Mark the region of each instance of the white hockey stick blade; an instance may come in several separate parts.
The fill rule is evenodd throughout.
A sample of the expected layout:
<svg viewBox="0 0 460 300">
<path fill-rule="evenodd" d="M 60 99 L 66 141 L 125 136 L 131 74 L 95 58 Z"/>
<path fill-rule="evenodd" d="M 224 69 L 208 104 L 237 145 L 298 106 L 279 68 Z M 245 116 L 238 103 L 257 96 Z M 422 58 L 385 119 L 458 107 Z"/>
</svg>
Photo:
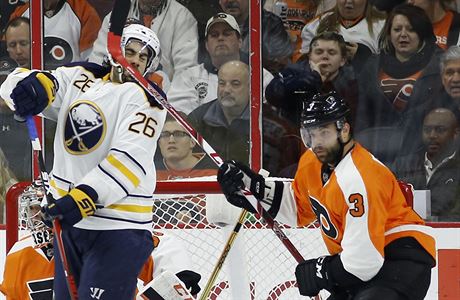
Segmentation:
<svg viewBox="0 0 460 300">
<path fill-rule="evenodd" d="M 159 276 L 155 278 L 141 289 L 138 293 L 136 299 L 157 300 L 195 300 L 188 290 L 182 282 L 176 275 L 169 271 L 165 271 Z"/>
</svg>

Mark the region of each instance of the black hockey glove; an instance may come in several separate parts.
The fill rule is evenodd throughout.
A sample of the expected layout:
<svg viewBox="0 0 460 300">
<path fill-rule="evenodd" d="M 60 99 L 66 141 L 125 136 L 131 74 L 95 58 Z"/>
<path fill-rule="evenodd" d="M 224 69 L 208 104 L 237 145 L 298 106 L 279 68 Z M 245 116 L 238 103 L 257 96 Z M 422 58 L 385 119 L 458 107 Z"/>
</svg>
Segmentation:
<svg viewBox="0 0 460 300">
<path fill-rule="evenodd" d="M 317 295 L 322 289 L 331 290 L 331 286 L 328 271 L 328 265 L 333 256 L 323 256 L 316 259 L 312 259 L 304 261 L 298 264 L 296 268 L 295 273 L 296 278 L 300 294 L 304 296 L 308 296 L 312 297 Z"/>
<path fill-rule="evenodd" d="M 58 218 L 65 224 L 72 226 L 84 218 L 93 215 L 96 210 L 95 202 L 97 201 L 98 195 L 94 189 L 86 185 L 79 185 L 62 198 L 56 200 L 55 204 L 48 204 L 42 208 L 42 218 L 47 223 L 52 223 L 53 218 Z"/>
<path fill-rule="evenodd" d="M 257 213 L 256 209 L 252 206 L 246 198 L 240 191 L 242 189 L 246 187 L 243 181 L 244 174 L 240 167 L 242 164 L 237 163 L 234 161 L 225 161 L 220 167 L 217 175 L 217 179 L 226 198 L 230 203 L 238 207 L 240 207 L 254 213 Z M 262 175 L 257 175 L 259 176 L 263 179 Z"/>
<path fill-rule="evenodd" d="M 189 270 L 185 270 L 180 272 L 176 273 L 176 276 L 181 280 L 192 295 L 197 295 L 201 290 L 200 286 L 198 284 L 201 278 L 201 275 L 193 271 Z"/>
<path fill-rule="evenodd" d="M 32 72 L 31 74 L 19 82 L 13 90 L 11 94 L 11 98 L 13 101 L 15 106 L 16 114 L 21 117 L 25 117 L 31 115 L 35 115 L 40 113 L 49 105 L 54 101 L 56 92 L 58 88 L 58 84 L 54 76 L 46 72 Z"/>
<path fill-rule="evenodd" d="M 243 195 L 239 190 L 243 188 L 248 188 L 255 198 L 262 203 L 263 206 L 272 217 L 276 216 L 280 207 L 284 186 L 283 182 L 279 181 L 270 181 L 266 182 L 263 176 L 254 172 L 247 166 L 241 163 L 233 161 L 226 161 L 219 169 L 217 177 L 223 192 L 229 202 L 236 206 L 244 208 L 249 211 L 255 213 L 256 209 L 251 204 Z"/>
</svg>

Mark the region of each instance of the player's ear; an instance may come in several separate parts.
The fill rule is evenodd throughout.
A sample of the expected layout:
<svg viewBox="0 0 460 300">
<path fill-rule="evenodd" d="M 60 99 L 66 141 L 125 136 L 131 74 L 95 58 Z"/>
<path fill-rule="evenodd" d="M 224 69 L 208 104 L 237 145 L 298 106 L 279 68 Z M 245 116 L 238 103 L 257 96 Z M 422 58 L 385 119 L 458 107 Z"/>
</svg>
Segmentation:
<svg viewBox="0 0 460 300">
<path fill-rule="evenodd" d="M 344 122 L 343 126 L 340 132 L 341 140 L 344 141 L 348 141 L 350 137 L 351 132 L 351 128 L 349 123 L 348 122 Z"/>
</svg>

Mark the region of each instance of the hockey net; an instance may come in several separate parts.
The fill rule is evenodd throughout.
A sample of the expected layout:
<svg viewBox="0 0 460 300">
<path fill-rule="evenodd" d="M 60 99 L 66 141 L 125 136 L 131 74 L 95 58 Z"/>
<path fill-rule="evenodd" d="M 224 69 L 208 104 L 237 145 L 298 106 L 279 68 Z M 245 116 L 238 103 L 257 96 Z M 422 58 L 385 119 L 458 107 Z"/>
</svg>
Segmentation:
<svg viewBox="0 0 460 300">
<path fill-rule="evenodd" d="M 241 210 L 228 204 L 216 181 L 171 181 L 158 183 L 155 199 L 157 209 L 154 214 L 155 222 L 155 228 L 169 233 L 184 241 L 187 246 L 190 257 L 196 269 L 202 276 L 200 286 L 204 288 L 239 216 Z M 274 233 L 258 215 L 249 214 L 234 243 L 215 282 L 211 293 L 208 299 L 256 299 L 261 300 L 290 299 L 310 299 L 300 296 L 296 285 L 294 273 L 297 263 Z M 283 230 L 291 241 L 302 254 L 305 259 L 317 257 L 327 253 L 319 228 L 315 224 L 302 228 L 291 228 L 282 224 Z M 322 295 L 324 299 L 328 295 Z"/>
<path fill-rule="evenodd" d="M 195 271 L 201 274 L 200 287 L 204 288 L 221 254 L 229 236 L 237 220 L 241 210 L 228 204 L 223 195 L 217 182 L 206 179 L 206 181 L 178 181 L 158 182 L 155 196 L 154 229 L 177 238 L 185 245 Z M 249 213 L 221 269 L 208 298 L 217 300 L 232 299 L 270 300 L 281 299 L 311 299 L 300 296 L 296 285 L 294 273 L 297 263 L 273 232 L 258 216 Z M 281 224 L 283 230 L 305 259 L 317 257 L 327 253 L 319 228 L 315 224 L 302 228 L 292 228 Z M 7 214 L 9 218 L 7 224 L 7 246 L 17 239 L 17 197 L 27 184 L 20 183 L 17 187 L 13 188 L 7 200 Z M 16 224 L 13 220 L 12 212 L 16 212 Z M 325 299 L 327 295 L 321 295 L 316 299 Z"/>
</svg>

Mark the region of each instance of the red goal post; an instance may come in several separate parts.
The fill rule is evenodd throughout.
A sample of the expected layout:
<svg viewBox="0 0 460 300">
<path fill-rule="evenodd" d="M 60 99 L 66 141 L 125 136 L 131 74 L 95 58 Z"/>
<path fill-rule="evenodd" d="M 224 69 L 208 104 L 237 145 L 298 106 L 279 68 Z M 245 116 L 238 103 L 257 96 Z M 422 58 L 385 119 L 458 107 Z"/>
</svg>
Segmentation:
<svg viewBox="0 0 460 300">
<path fill-rule="evenodd" d="M 200 181 L 162 181 L 157 183 L 154 199 L 155 210 L 153 214 L 154 229 L 178 239 L 186 247 L 186 251 L 195 271 L 201 274 L 200 286 L 204 288 L 241 211 L 227 203 L 215 178 L 197 179 Z M 296 286 L 294 273 L 297 263 L 271 229 L 266 226 L 265 222 L 256 215 L 249 214 L 233 245 L 231 250 L 218 276 L 208 299 L 249 299 L 253 300 L 280 299 L 309 299 L 309 297 L 301 297 Z M 292 228 L 285 225 L 281 225 L 285 233 L 306 259 L 316 257 L 327 253 L 318 228 L 313 224 L 304 228 Z M 6 227 L 7 251 L 18 238 L 18 218 L 17 197 L 29 183 L 20 183 L 12 187 L 7 196 L 6 207 L 8 217 Z"/>
</svg>

